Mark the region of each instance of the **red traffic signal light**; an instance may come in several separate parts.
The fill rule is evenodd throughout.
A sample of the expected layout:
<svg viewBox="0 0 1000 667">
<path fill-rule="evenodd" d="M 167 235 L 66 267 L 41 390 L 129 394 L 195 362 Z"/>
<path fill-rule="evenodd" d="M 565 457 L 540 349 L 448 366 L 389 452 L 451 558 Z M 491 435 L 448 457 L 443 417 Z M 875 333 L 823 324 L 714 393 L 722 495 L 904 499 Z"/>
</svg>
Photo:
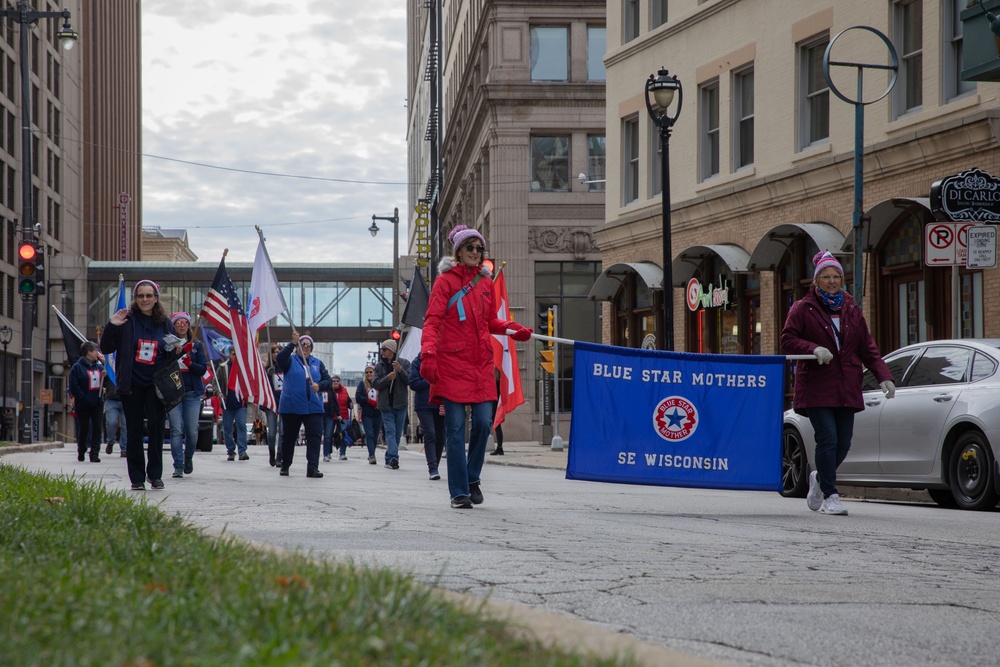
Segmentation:
<svg viewBox="0 0 1000 667">
<path fill-rule="evenodd" d="M 37 254 L 37 249 L 34 244 L 22 242 L 19 248 L 18 254 L 21 260 L 33 263 Z"/>
<path fill-rule="evenodd" d="M 401 332 L 397 329 L 393 329 L 395 330 L 392 330 L 390 335 L 392 339 L 398 342 L 401 338 Z"/>
<path fill-rule="evenodd" d="M 23 242 L 19 245 L 18 254 L 18 291 L 24 298 L 36 294 L 38 290 L 38 266 L 39 254 L 38 249 L 33 243 Z"/>
</svg>

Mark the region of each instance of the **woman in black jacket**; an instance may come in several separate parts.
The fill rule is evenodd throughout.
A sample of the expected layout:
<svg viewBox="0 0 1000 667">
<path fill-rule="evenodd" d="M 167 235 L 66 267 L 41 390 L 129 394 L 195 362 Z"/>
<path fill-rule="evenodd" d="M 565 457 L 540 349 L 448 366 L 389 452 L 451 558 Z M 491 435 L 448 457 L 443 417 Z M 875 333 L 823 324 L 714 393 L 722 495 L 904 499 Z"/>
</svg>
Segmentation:
<svg viewBox="0 0 1000 667">
<path fill-rule="evenodd" d="M 382 429 L 382 416 L 377 407 L 377 390 L 375 390 L 376 404 L 369 401 L 369 392 L 373 390 L 374 374 L 374 366 L 368 365 L 365 369 L 364 380 L 360 382 L 356 390 L 355 403 L 360 409 L 362 425 L 369 456 L 368 461 L 373 465 L 377 463 L 375 455 L 376 444 L 379 433 Z"/>
<path fill-rule="evenodd" d="M 116 381 L 124 412 L 127 428 L 126 454 L 129 476 L 133 490 L 144 490 L 147 478 L 153 489 L 164 489 L 162 478 L 162 457 L 165 410 L 154 389 L 153 376 L 161 366 L 176 359 L 176 354 L 166 349 L 166 335 L 175 335 L 175 330 L 159 300 L 159 286 L 150 280 L 140 280 L 134 285 L 131 305 L 114 313 L 104 329 L 100 342 L 100 349 L 105 354 L 117 353 Z M 143 422 L 145 418 L 148 429 L 148 463 L 143 452 Z"/>
</svg>

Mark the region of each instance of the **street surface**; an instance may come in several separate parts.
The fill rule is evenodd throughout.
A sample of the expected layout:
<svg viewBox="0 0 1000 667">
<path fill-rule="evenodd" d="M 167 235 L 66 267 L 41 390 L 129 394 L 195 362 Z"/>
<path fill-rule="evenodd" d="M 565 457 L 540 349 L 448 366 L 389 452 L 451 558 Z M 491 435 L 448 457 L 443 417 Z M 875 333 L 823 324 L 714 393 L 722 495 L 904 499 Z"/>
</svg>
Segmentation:
<svg viewBox="0 0 1000 667">
<path fill-rule="evenodd" d="M 1000 511 L 973 513 L 910 503 L 845 501 L 850 517 L 833 517 L 807 511 L 804 500 L 783 499 L 776 493 L 714 491 L 567 481 L 563 469 L 518 467 L 513 442 L 503 463 L 489 456 L 482 482 L 486 503 L 471 510 L 450 510 L 446 481 L 429 482 L 419 444 L 401 452 L 401 470 L 393 471 L 369 464 L 357 447 L 349 450 L 350 461 L 321 464 L 325 479 L 306 479 L 304 450 L 297 451 L 291 477 L 283 478 L 267 464 L 264 447 L 250 447 L 250 462 L 226 462 L 223 447 L 195 457 L 195 473 L 180 481 L 165 477 L 166 490 L 145 492 L 150 500 L 196 524 L 268 545 L 309 550 L 333 560 L 393 568 L 452 591 L 517 603 L 601 625 L 634 638 L 700 658 L 744 665 L 996 665 L 1000 620 Z M 129 489 L 123 458 L 102 455 L 102 464 L 76 463 L 73 444 L 63 449 L 6 455 L 1 462 L 36 470 L 102 480 L 110 489 Z"/>
</svg>

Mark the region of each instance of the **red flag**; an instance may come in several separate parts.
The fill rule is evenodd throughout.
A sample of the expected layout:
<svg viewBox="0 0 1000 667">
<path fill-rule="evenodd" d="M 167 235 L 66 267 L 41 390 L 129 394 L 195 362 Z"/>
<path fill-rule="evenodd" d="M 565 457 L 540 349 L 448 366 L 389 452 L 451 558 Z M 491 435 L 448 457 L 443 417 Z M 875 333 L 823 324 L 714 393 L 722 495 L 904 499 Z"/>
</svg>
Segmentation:
<svg viewBox="0 0 1000 667">
<path fill-rule="evenodd" d="M 503 423 L 506 415 L 525 402 L 521 382 L 515 347 L 511 343 L 510 336 L 493 334 L 493 340 L 494 364 L 501 372 L 498 403 L 493 428 Z M 507 291 L 504 275 L 501 270 L 494 281 L 495 300 L 498 305 L 497 318 L 506 321 L 510 321 Z"/>
<path fill-rule="evenodd" d="M 231 339 L 236 353 L 236 367 L 230 369 L 230 386 L 235 389 L 237 397 L 277 412 L 277 406 L 255 342 L 255 332 L 251 330 L 244 310 L 226 269 L 223 257 L 200 313 L 205 319 L 216 326 L 220 333 Z"/>
</svg>

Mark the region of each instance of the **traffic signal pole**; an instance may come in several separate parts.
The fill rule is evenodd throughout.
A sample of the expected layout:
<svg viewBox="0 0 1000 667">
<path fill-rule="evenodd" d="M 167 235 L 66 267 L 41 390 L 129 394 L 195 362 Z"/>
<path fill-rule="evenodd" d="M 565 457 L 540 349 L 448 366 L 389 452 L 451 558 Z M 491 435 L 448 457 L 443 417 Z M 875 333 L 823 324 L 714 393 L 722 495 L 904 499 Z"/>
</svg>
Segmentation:
<svg viewBox="0 0 1000 667">
<path fill-rule="evenodd" d="M 558 346 L 554 346 L 553 364 L 554 386 L 553 417 L 553 436 L 551 442 L 551 451 L 562 451 L 564 447 L 564 443 L 559 433 L 560 378 L 559 377 L 559 350 Z M 552 319 L 552 330 L 549 335 L 557 333 L 556 328 L 558 320 L 557 317 L 557 305 L 551 307 Z M 549 345 L 554 345 L 551 341 Z"/>
</svg>

